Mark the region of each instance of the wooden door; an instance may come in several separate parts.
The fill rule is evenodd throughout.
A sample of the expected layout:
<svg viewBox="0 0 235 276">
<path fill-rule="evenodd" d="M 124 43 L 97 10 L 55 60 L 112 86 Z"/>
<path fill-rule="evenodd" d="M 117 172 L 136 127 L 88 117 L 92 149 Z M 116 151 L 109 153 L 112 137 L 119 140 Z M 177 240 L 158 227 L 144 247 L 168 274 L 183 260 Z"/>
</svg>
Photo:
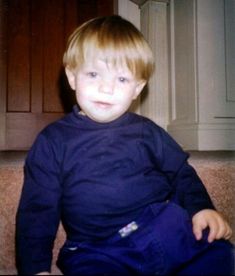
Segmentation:
<svg viewBox="0 0 235 276">
<path fill-rule="evenodd" d="M 113 14 L 115 6 L 114 4 L 115 0 L 12 0 L 1 0 L 0 3 L 0 150 L 27 150 L 31 145 L 39 131 L 49 123 L 63 116 L 65 113 L 70 111 L 74 102 L 73 92 L 70 90 L 65 77 L 62 62 L 62 58 L 68 36 L 78 25 L 93 17 Z"/>
</svg>

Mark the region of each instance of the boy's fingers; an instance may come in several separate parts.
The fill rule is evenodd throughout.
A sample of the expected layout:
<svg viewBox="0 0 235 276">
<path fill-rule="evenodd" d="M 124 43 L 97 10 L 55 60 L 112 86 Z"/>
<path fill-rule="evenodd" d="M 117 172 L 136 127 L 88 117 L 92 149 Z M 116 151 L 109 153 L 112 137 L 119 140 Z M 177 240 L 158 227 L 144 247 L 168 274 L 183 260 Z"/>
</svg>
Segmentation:
<svg viewBox="0 0 235 276">
<path fill-rule="evenodd" d="M 219 223 L 215 220 L 213 222 L 212 220 L 209 224 L 209 229 L 208 242 L 210 243 L 214 241 L 217 237 L 217 236 L 222 234 L 218 233 L 221 231 L 218 231 L 222 228 L 219 227 Z"/>
<path fill-rule="evenodd" d="M 226 223 L 220 224 L 219 221 L 216 225 L 216 223 L 210 226 L 210 232 L 208 238 L 208 242 L 211 242 L 216 239 L 216 240 L 224 238 L 225 239 L 229 239 L 231 237 L 232 233 L 232 231 L 229 225 Z"/>
<path fill-rule="evenodd" d="M 231 238 L 232 234 L 232 230 L 230 226 L 226 223 L 226 224 L 222 230 L 223 230 L 220 235 L 217 235 L 219 236 L 215 238 L 219 239 L 222 238 L 227 239 Z"/>
<path fill-rule="evenodd" d="M 208 242 L 210 243 L 214 241 L 216 237 L 216 232 L 210 229 L 210 231 L 208 237 Z"/>
<path fill-rule="evenodd" d="M 194 225 L 193 228 L 193 232 L 197 240 L 200 240 L 202 238 L 202 234 L 203 228 L 201 225 Z"/>
</svg>

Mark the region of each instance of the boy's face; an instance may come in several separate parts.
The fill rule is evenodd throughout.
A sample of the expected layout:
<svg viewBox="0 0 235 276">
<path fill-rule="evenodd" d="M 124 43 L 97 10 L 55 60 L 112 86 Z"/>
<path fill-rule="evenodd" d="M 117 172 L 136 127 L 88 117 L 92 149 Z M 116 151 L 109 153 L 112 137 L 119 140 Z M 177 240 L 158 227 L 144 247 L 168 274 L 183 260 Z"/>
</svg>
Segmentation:
<svg viewBox="0 0 235 276">
<path fill-rule="evenodd" d="M 76 98 L 79 105 L 84 114 L 86 115 L 91 119 L 97 122 L 104 123 L 110 122 L 118 118 L 126 112 L 134 99 L 136 99 L 145 85 L 145 81 L 137 80 L 127 67 L 107 65 L 105 61 L 97 58 L 94 62 L 87 62 L 75 72 L 73 72 L 66 68 L 66 72 L 71 88 L 75 90 L 76 94 Z"/>
</svg>

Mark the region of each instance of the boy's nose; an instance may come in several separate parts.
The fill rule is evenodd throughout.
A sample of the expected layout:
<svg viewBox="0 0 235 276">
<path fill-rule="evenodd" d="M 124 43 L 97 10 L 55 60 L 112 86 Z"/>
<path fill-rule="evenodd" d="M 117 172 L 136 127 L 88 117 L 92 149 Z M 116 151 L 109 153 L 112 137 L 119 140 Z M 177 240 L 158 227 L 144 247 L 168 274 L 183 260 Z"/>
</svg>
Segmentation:
<svg viewBox="0 0 235 276">
<path fill-rule="evenodd" d="M 113 94 L 114 88 L 114 82 L 110 80 L 106 80 L 108 81 L 103 81 L 100 85 L 99 91 L 102 93 L 109 94 Z"/>
</svg>

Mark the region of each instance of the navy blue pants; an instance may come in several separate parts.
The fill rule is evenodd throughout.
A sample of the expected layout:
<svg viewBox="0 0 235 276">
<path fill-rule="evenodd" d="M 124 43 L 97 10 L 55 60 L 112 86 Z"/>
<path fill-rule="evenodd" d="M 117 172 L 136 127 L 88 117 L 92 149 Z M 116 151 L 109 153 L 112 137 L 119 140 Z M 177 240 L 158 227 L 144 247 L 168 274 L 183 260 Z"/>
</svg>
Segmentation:
<svg viewBox="0 0 235 276">
<path fill-rule="evenodd" d="M 185 210 L 179 206 L 173 203 L 157 203 L 149 206 L 137 220 L 132 222 L 108 239 L 94 242 L 76 242 L 67 240 L 61 250 L 59 256 L 57 264 L 64 274 L 73 275 L 108 275 L 113 276 L 118 275 L 233 275 L 234 269 L 234 252 L 232 244 L 224 240 L 215 241 L 212 243 L 207 243 L 207 233 L 205 232 L 202 240 L 198 241 L 195 239 L 192 229 L 191 220 Z"/>
</svg>

